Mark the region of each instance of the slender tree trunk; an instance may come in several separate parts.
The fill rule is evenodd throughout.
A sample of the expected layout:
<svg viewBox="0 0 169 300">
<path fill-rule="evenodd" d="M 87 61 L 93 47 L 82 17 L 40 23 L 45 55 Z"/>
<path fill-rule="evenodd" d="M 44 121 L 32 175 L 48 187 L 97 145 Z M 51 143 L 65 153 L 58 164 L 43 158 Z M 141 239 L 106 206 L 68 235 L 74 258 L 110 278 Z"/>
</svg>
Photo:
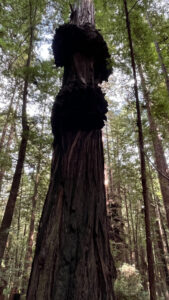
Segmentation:
<svg viewBox="0 0 169 300">
<path fill-rule="evenodd" d="M 24 269 L 23 273 L 22 284 L 22 294 L 25 294 L 27 290 L 28 281 L 30 274 L 32 262 L 33 254 L 33 249 L 35 230 L 35 216 L 37 203 L 38 195 L 38 191 L 40 180 L 40 174 L 42 155 L 42 150 L 43 146 L 42 142 L 39 143 L 38 152 L 38 159 L 37 163 L 36 172 L 34 180 L 34 192 L 31 200 L 32 200 L 31 218 L 30 219 L 29 231 L 27 243 L 27 247 L 25 257 Z M 46 107 L 44 103 L 43 119 L 42 122 L 41 137 L 42 139 L 44 132 L 44 124 L 46 116 Z"/>
<path fill-rule="evenodd" d="M 137 230 L 136 225 L 137 227 L 136 222 L 137 222 L 136 219 L 134 223 L 133 212 L 132 202 L 129 196 L 129 203 L 130 213 L 131 225 L 133 240 L 134 252 L 135 264 L 137 269 L 139 269 L 139 257 L 138 253 L 137 238 Z"/>
<path fill-rule="evenodd" d="M 151 237 L 150 222 L 150 206 L 148 196 L 148 192 L 146 174 L 146 168 L 144 150 L 144 145 L 142 127 L 140 108 L 138 92 L 137 80 L 136 71 L 135 59 L 132 40 L 130 24 L 128 9 L 127 4 L 127 0 L 124 0 L 124 4 L 126 17 L 126 27 L 127 27 L 129 43 L 130 47 L 131 61 L 133 73 L 134 81 L 134 89 L 136 101 L 137 119 L 138 130 L 139 136 L 140 162 L 141 160 L 141 177 L 142 183 L 143 195 L 145 210 L 145 218 L 146 240 L 147 253 L 148 263 L 148 272 L 149 278 L 150 298 L 152 300 L 156 300 L 156 289 L 155 282 L 154 261 L 152 243 Z"/>
<path fill-rule="evenodd" d="M 124 226 L 121 209 L 122 204 L 121 189 L 120 183 L 119 179 L 118 182 L 113 187 L 113 181 L 111 164 L 110 153 L 109 140 L 107 124 L 106 125 L 106 131 L 105 129 L 106 135 L 107 154 L 108 164 L 108 172 L 109 184 L 108 186 L 109 190 L 108 197 L 109 195 L 108 202 L 108 213 L 110 224 L 110 238 L 114 243 L 116 255 L 116 260 L 120 261 L 125 261 L 126 257 L 126 252 L 127 246 L 125 242 Z M 119 140 L 117 136 L 117 138 L 116 147 L 117 151 L 115 159 L 116 160 L 118 161 L 117 169 L 119 173 L 120 168 L 119 163 L 120 163 L 119 158 Z M 120 173 L 119 175 L 118 173 L 118 178 L 120 178 Z M 116 192 L 112 190 L 116 188 Z"/>
<path fill-rule="evenodd" d="M 164 76 L 166 87 L 168 94 L 169 96 L 169 79 L 168 72 L 163 59 L 159 44 L 158 43 L 155 39 L 154 42 L 154 43 L 156 50 L 158 56 L 162 71 Z M 154 32 L 152 23 L 151 22 L 148 14 L 147 13 L 146 18 L 150 27 L 152 31 L 153 32 Z"/>
<path fill-rule="evenodd" d="M 138 235 L 139 219 L 139 211 L 137 208 L 135 222 L 136 223 L 135 226 L 135 247 L 134 245 L 135 253 L 136 261 L 135 264 L 136 262 L 136 267 L 139 271 L 140 267 L 139 255 L 138 240 Z"/>
<path fill-rule="evenodd" d="M 163 242 L 160 230 L 158 219 L 156 219 L 156 238 L 159 251 L 159 255 L 160 261 L 161 266 L 164 280 L 165 280 L 167 291 L 169 291 L 169 274 L 166 260 L 165 255 L 163 244 Z M 169 299 L 169 294 L 168 292 L 168 296 L 166 292 L 167 300 Z"/>
<path fill-rule="evenodd" d="M 169 249 L 168 238 L 166 230 L 164 223 L 164 217 L 162 215 L 161 210 L 159 204 L 159 200 L 157 197 L 157 206 L 159 218 L 161 226 L 162 233 L 164 242 L 165 244 L 165 248 L 164 246 L 165 250 L 165 253 L 169 253 Z"/>
<path fill-rule="evenodd" d="M 129 248 L 130 260 L 130 264 L 134 263 L 133 262 L 132 253 L 132 241 L 131 234 L 132 236 L 131 231 L 129 216 L 129 211 L 128 207 L 127 198 L 126 188 L 124 188 L 124 200 L 126 212 L 127 222 L 128 232 Z"/>
<path fill-rule="evenodd" d="M 112 276 L 115 277 L 115 271 L 110 252 L 107 227 L 106 204 L 104 182 L 104 162 L 101 130 L 99 128 L 95 129 L 90 128 L 86 129 L 89 121 L 85 118 L 84 128 L 80 130 L 81 117 L 73 128 L 75 118 L 71 119 L 67 128 L 65 124 L 58 124 L 56 132 L 54 130 L 58 118 L 55 119 L 53 115 L 52 122 L 53 130 L 55 138 L 54 143 L 54 150 L 50 184 L 41 219 L 38 232 L 35 255 L 30 278 L 27 295 L 27 300 L 45 300 L 88 299 L 107 300 L 114 299 L 112 288 Z M 88 56 L 76 51 L 71 57 L 69 64 L 63 64 L 65 68 L 64 75 L 63 85 L 54 105 L 53 113 L 56 113 L 57 104 L 60 98 L 64 93 L 63 101 L 66 109 L 66 101 L 64 91 L 68 89 L 71 92 L 68 99 L 72 101 L 71 109 L 73 109 L 73 101 L 78 87 L 78 102 L 85 98 L 85 105 L 88 99 L 84 95 L 86 89 L 90 88 L 95 91 L 97 90 L 94 75 L 94 70 L 93 57 Z M 61 27 L 63 31 L 69 29 L 71 34 L 72 30 L 84 30 L 83 27 L 78 27 L 74 24 L 89 26 L 87 30 L 92 30 L 92 33 L 96 33 L 94 27 L 93 4 L 91 0 L 84 0 L 78 3 L 77 10 L 72 11 L 71 20 L 73 24 L 66 25 L 66 27 Z M 70 115 L 67 110 L 65 122 Z M 61 115 L 61 119 L 64 116 L 65 110 L 63 109 Z M 85 117 L 89 107 L 85 106 Z M 60 50 L 55 47 L 56 53 Z M 82 87 L 83 92 L 80 92 L 80 87 Z M 60 134 L 58 137 L 58 130 Z"/>
<path fill-rule="evenodd" d="M 109 190 L 109 199 L 112 199 L 113 197 L 113 181 L 112 172 L 111 163 L 110 152 L 109 141 L 108 130 L 108 126 L 106 123 L 106 142 L 107 152 L 108 166 L 108 170 L 109 186 L 108 184 Z"/>
<path fill-rule="evenodd" d="M 141 260 L 140 267 L 140 271 L 142 279 L 143 286 L 145 291 L 149 290 L 148 289 L 147 278 L 147 272 L 148 268 L 147 267 L 146 256 L 145 251 L 142 245 L 140 248 L 140 262 Z"/>
<path fill-rule="evenodd" d="M 156 258 L 156 276 L 158 284 L 158 290 L 157 288 L 158 296 L 161 297 L 163 293 L 164 297 L 164 299 L 167 300 L 169 299 L 169 295 L 168 290 L 166 279 L 166 270 L 165 268 L 163 254 L 164 254 L 163 251 L 161 242 L 162 242 L 160 235 L 159 228 L 157 222 L 156 222 L 154 227 L 155 231 L 154 244 L 154 251 Z M 168 271 L 167 272 L 168 274 Z"/>
<path fill-rule="evenodd" d="M 18 158 L 14 175 L 11 188 L 10 193 L 1 225 L 0 232 L 0 264 L 1 264 L 5 249 L 9 232 L 12 221 L 15 205 L 19 189 L 22 172 L 26 153 L 26 149 L 28 140 L 29 129 L 27 119 L 27 115 L 26 111 L 27 101 L 28 88 L 29 78 L 29 73 L 27 72 L 25 76 L 24 86 L 23 93 L 22 116 L 22 136 L 20 145 L 19 150 Z M 33 33 L 34 29 L 32 23 L 32 7 L 31 2 L 29 2 L 30 6 L 30 36 L 28 52 L 28 56 L 27 60 L 26 67 L 29 67 L 31 63 L 31 59 L 33 43 Z"/>
<path fill-rule="evenodd" d="M 146 87 L 146 84 L 142 69 L 140 65 L 138 67 L 141 80 L 141 83 L 144 96 L 146 102 L 146 106 L 150 129 L 151 134 L 153 143 L 155 158 L 158 174 L 160 185 L 161 190 L 167 219 L 168 226 L 169 228 L 169 176 L 167 172 L 168 168 L 163 148 L 162 142 L 160 138 L 158 133 L 157 126 L 153 118 L 151 111 L 151 101 L 149 97 L 149 93 Z"/>
<path fill-rule="evenodd" d="M 24 294 L 26 293 L 28 281 L 31 269 L 32 260 L 33 252 L 34 232 L 35 228 L 35 212 L 37 200 L 38 192 L 39 180 L 39 176 L 41 160 L 39 156 L 39 158 L 36 173 L 34 185 L 34 192 L 32 198 L 32 205 L 30 222 L 28 239 L 27 242 L 27 248 L 25 257 L 24 270 L 23 278 L 22 283 L 22 293 Z"/>
</svg>

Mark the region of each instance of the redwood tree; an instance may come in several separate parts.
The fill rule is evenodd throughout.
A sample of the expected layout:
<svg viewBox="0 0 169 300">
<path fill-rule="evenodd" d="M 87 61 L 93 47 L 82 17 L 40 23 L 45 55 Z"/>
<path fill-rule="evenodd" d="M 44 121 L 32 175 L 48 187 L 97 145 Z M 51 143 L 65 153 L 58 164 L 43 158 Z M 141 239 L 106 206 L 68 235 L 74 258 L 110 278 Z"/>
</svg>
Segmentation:
<svg viewBox="0 0 169 300">
<path fill-rule="evenodd" d="M 134 81 L 134 93 L 136 101 L 137 122 L 138 130 L 138 142 L 140 153 L 140 165 L 141 173 L 142 191 L 144 203 L 145 211 L 145 220 L 146 242 L 147 253 L 148 269 L 149 285 L 150 293 L 150 299 L 152 300 L 156 300 L 156 288 L 155 281 L 154 260 L 151 235 L 150 220 L 150 204 L 148 194 L 148 190 L 146 170 L 145 153 L 142 126 L 141 114 L 140 107 L 138 89 L 136 69 L 135 56 L 132 38 L 131 30 L 129 13 L 128 9 L 127 0 L 123 0 L 124 4 L 125 13 L 126 21 L 126 25 L 128 36 L 130 52 L 132 69 Z"/>
<path fill-rule="evenodd" d="M 22 135 L 20 144 L 19 149 L 18 158 L 13 178 L 10 192 L 9 196 L 2 221 L 0 228 L 0 266 L 2 261 L 8 237 L 9 232 L 11 225 L 15 207 L 16 202 L 21 180 L 22 172 L 24 165 L 29 134 L 29 129 L 27 117 L 27 101 L 29 81 L 29 74 L 27 71 L 24 78 L 23 94 L 22 97 Z M 33 14 L 31 1 L 29 1 L 29 26 L 30 24 L 29 33 L 29 42 L 27 52 L 27 58 L 25 68 L 29 68 L 31 64 L 32 53 L 33 49 L 34 31 L 35 29 L 33 23 L 33 19 L 32 14 Z M 1 180 L 3 175 L 1 174 Z"/>
<path fill-rule="evenodd" d="M 53 44 L 56 66 L 64 66 L 64 73 L 62 89 L 57 96 L 53 107 L 52 118 L 52 128 L 54 136 L 54 148 L 50 184 L 41 219 L 38 232 L 35 255 L 28 287 L 27 299 L 31 300 L 36 299 L 42 300 L 53 299 L 57 300 L 72 299 L 114 299 L 112 284 L 112 277 L 115 278 L 115 270 L 110 251 L 107 226 L 104 178 L 104 161 L 101 129 L 104 125 L 105 115 L 107 111 L 107 105 L 102 92 L 98 84 L 107 79 L 110 72 L 107 66 L 109 56 L 107 47 L 100 33 L 94 27 L 94 8 L 91 0 L 81 0 L 72 11 L 70 23 L 60 26 L 56 31 Z"/>
</svg>

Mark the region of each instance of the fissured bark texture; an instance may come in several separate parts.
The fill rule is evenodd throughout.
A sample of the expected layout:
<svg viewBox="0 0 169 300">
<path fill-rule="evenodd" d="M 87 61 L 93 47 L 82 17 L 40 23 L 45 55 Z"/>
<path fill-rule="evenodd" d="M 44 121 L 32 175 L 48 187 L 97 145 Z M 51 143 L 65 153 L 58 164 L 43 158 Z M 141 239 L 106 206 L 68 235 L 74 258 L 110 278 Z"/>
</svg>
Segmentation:
<svg viewBox="0 0 169 300">
<path fill-rule="evenodd" d="M 93 300 L 114 299 L 112 288 L 112 276 L 115 272 L 109 246 L 106 217 L 106 207 L 104 183 L 104 168 L 101 130 L 87 132 L 67 133 L 62 137 L 62 144 L 56 147 L 54 152 L 52 168 L 51 181 L 42 216 L 40 223 L 34 262 L 28 292 L 27 299 L 32 300 L 53 299 L 57 300 L 72 299 L 82 300 L 93 299 Z"/>
<path fill-rule="evenodd" d="M 106 60 L 110 58 L 106 44 L 101 35 L 94 27 L 93 3 L 89 0 L 81 0 L 78 9 L 72 12 L 71 24 L 62 25 L 56 31 L 53 42 L 53 48 L 56 66 L 64 66 L 63 84 L 61 90 L 57 96 L 53 107 L 51 123 L 54 136 L 54 149 L 50 184 L 41 219 L 38 234 L 35 255 L 27 295 L 27 300 L 114 300 L 112 285 L 112 279 L 116 274 L 110 251 L 107 226 L 106 203 L 104 181 L 104 162 L 101 129 L 104 125 L 107 109 L 107 103 L 98 83 L 108 79 L 110 71 Z"/>
</svg>

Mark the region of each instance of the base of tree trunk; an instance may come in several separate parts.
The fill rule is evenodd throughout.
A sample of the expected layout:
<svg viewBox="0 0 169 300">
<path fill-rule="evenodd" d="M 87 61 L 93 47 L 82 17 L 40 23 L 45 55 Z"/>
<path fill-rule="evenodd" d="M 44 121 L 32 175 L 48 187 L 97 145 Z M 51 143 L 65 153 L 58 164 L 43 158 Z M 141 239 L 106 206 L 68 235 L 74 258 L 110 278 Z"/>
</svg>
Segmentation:
<svg viewBox="0 0 169 300">
<path fill-rule="evenodd" d="M 27 295 L 27 300 L 49 300 L 53 299 L 58 300 L 70 299 L 85 300 L 89 299 L 98 300 L 107 300 L 114 299 L 112 287 L 112 275 L 115 278 L 116 273 L 110 251 L 107 227 L 105 191 L 104 184 L 104 162 L 101 130 L 87 132 L 79 131 L 75 133 L 66 133 L 62 138 L 61 144 L 55 147 L 53 158 L 51 180 L 49 189 L 41 218 L 37 240 L 36 250 Z"/>
</svg>

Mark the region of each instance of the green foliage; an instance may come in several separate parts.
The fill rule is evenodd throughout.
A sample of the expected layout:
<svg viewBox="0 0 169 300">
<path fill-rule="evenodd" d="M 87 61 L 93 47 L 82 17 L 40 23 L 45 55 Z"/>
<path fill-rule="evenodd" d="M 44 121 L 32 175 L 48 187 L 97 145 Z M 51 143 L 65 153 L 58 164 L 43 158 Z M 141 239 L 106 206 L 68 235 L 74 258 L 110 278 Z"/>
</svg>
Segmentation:
<svg viewBox="0 0 169 300">
<path fill-rule="evenodd" d="M 133 265 L 125 264 L 124 264 L 119 268 L 118 272 L 118 276 L 115 282 L 115 292 L 117 299 L 118 300 L 143 300 L 149 299 L 149 295 L 144 290 L 141 282 L 141 278 L 139 273 Z"/>
</svg>

